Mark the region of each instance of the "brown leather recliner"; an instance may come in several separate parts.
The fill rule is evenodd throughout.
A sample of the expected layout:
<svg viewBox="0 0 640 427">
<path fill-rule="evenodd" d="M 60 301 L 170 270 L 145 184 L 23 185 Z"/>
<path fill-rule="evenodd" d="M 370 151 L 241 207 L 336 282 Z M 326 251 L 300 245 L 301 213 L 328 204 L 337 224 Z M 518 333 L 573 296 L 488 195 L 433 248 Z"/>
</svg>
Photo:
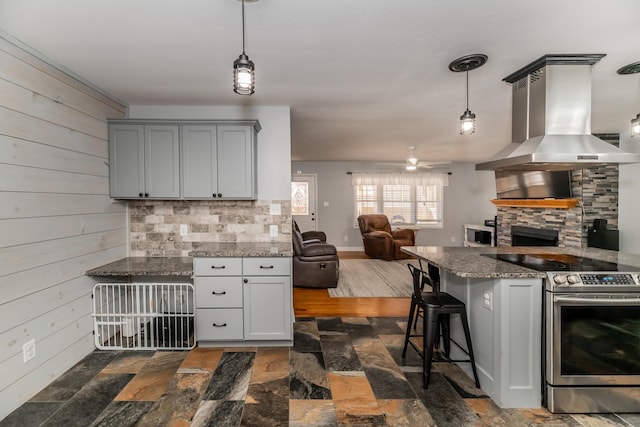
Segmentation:
<svg viewBox="0 0 640 427">
<path fill-rule="evenodd" d="M 400 250 L 401 246 L 415 246 L 415 234 L 413 230 L 407 229 L 392 230 L 387 216 L 383 214 L 368 214 L 366 215 L 361 215 L 357 218 L 363 241 L 365 252 L 370 258 L 374 258 L 388 260 L 393 260 L 409 258 L 410 256 Z"/>
<path fill-rule="evenodd" d="M 293 285 L 297 287 L 314 288 L 333 288 L 337 287 L 339 272 L 339 263 L 336 246 L 315 240 L 305 243 L 302 234 L 296 229 L 295 223 L 292 228 L 293 262 Z"/>
<path fill-rule="evenodd" d="M 316 230 L 312 231 L 301 232 L 302 237 L 303 241 L 304 242 L 316 239 L 323 243 L 327 242 L 326 241 L 326 235 L 324 232 L 320 231 L 314 231 Z M 300 232 L 300 229 L 296 221 L 294 219 L 293 224 L 295 230 Z"/>
</svg>

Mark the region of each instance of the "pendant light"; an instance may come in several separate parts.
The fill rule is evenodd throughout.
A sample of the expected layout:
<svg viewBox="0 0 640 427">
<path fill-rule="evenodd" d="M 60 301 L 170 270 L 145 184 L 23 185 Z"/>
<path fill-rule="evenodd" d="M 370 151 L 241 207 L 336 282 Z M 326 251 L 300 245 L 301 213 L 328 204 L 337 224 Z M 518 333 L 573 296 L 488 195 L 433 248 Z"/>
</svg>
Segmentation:
<svg viewBox="0 0 640 427">
<path fill-rule="evenodd" d="M 242 0 L 242 54 L 233 62 L 234 74 L 234 92 L 241 95 L 250 95 L 254 93 L 255 89 L 255 69 L 254 64 L 245 53 L 245 0 Z"/>
<path fill-rule="evenodd" d="M 460 117 L 460 134 L 471 134 L 475 132 L 475 123 L 476 115 L 469 110 L 469 81 L 468 72 L 485 64 L 488 58 L 487 55 L 481 54 L 473 54 L 471 55 L 464 56 L 452 61 L 449 65 L 449 69 L 454 72 L 466 72 L 466 109 Z"/>
<path fill-rule="evenodd" d="M 631 135 L 632 137 L 640 135 L 640 114 L 639 112 L 635 118 L 631 120 Z"/>
<path fill-rule="evenodd" d="M 640 71 L 640 61 L 638 62 L 632 63 L 622 67 L 616 71 L 618 74 L 623 75 L 639 73 Z M 631 119 L 631 137 L 640 136 L 640 112 L 635 117 Z M 638 88 L 637 104 L 640 104 L 640 82 Z"/>
</svg>

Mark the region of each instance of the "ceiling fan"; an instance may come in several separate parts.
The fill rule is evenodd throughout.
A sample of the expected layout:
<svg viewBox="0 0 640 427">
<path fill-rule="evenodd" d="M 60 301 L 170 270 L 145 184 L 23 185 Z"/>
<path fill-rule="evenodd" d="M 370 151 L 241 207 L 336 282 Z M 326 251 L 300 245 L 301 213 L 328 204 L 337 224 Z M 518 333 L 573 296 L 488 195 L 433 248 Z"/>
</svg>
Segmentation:
<svg viewBox="0 0 640 427">
<path fill-rule="evenodd" d="M 404 166 L 406 170 L 411 172 L 424 168 L 429 169 L 441 165 L 447 165 L 452 162 L 436 162 L 420 161 L 415 155 L 416 146 L 408 146 L 409 154 L 405 161 Z"/>
<path fill-rule="evenodd" d="M 403 163 L 397 162 L 374 162 L 381 167 L 391 167 L 394 169 L 401 167 L 410 172 L 414 172 L 421 169 L 428 169 L 437 168 L 441 166 L 449 165 L 452 163 L 449 161 L 420 161 L 415 155 L 416 146 L 409 146 L 408 148 L 409 152 L 408 156 Z"/>
</svg>

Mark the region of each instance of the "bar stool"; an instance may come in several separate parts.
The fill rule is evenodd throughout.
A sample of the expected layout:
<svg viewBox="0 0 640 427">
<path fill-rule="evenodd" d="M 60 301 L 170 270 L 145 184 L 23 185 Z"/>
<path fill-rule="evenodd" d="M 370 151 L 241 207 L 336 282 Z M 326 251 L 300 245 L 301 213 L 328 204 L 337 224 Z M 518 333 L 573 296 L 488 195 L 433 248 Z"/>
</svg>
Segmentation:
<svg viewBox="0 0 640 427">
<path fill-rule="evenodd" d="M 408 263 L 409 269 L 412 275 L 414 292 L 413 292 L 402 357 L 405 358 L 408 344 L 412 346 L 423 360 L 423 379 L 424 389 L 428 387 L 433 356 L 434 348 L 442 330 L 443 354 L 447 362 L 471 362 L 476 387 L 481 388 L 477 373 L 468 323 L 465 304 L 461 301 L 447 293 L 439 291 L 438 287 L 434 286 L 426 272 Z M 450 337 L 450 314 L 458 314 L 461 320 L 466 340 L 466 350 Z M 421 335 L 411 334 L 411 326 L 420 309 L 423 311 L 423 326 Z M 452 342 L 464 353 L 468 356 L 468 359 L 454 360 L 449 358 L 450 346 Z M 409 339 L 413 337 L 422 337 L 424 349 L 421 351 L 415 343 Z M 433 292 L 423 292 L 423 287 L 426 283 L 432 286 Z"/>
</svg>

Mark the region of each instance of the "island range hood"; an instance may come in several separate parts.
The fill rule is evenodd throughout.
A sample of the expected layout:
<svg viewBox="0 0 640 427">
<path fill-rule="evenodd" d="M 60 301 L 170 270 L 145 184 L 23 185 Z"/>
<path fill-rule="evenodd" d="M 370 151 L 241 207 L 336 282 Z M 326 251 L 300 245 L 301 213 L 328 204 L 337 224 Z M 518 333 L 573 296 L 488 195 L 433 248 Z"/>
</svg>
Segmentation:
<svg viewBox="0 0 640 427">
<path fill-rule="evenodd" d="M 487 162 L 476 164 L 476 170 L 516 171 L 529 170 L 570 170 L 586 168 L 607 164 L 640 163 L 640 153 L 628 153 L 605 141 L 591 135 L 591 67 L 602 58 L 605 54 L 590 54 L 586 55 L 546 55 L 506 77 L 502 80 L 512 84 L 513 97 L 512 102 L 512 142 Z"/>
</svg>

